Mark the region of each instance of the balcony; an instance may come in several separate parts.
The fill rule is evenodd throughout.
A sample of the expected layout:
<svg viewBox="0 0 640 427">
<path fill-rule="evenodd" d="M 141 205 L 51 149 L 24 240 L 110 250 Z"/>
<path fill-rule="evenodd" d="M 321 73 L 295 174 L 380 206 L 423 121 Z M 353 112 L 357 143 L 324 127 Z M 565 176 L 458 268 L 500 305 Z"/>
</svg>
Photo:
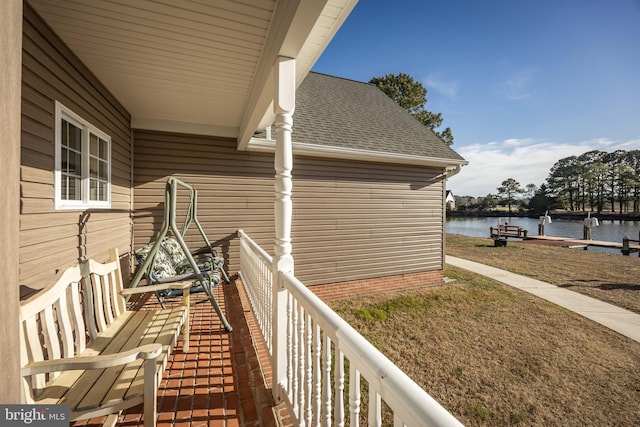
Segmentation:
<svg viewBox="0 0 640 427">
<path fill-rule="evenodd" d="M 171 357 L 159 389 L 158 426 L 273 426 L 277 425 L 324 426 L 342 425 L 447 426 L 461 426 L 458 421 L 292 275 L 272 272 L 272 258 L 240 229 L 241 249 L 241 271 L 231 284 L 218 286 L 213 292 L 235 330 L 228 334 L 205 296 L 196 297 L 192 306 L 190 351 L 186 354 L 178 351 Z M 140 407 L 122 415 L 118 425 L 127 426 L 142 425 Z M 145 308 L 153 305 L 153 301 L 146 301 Z"/>
</svg>

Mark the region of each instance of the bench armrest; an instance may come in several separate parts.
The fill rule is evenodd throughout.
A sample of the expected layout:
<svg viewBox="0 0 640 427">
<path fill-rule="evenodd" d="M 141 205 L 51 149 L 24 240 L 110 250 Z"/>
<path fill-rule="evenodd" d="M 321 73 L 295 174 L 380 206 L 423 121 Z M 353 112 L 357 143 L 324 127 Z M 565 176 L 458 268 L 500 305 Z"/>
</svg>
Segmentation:
<svg viewBox="0 0 640 427">
<path fill-rule="evenodd" d="M 169 283 L 165 283 L 161 284 L 149 285 L 139 287 L 122 289 L 119 293 L 123 296 L 128 295 L 145 293 L 149 292 L 153 292 L 170 289 L 187 289 L 192 286 L 192 282 L 173 282 Z"/>
<path fill-rule="evenodd" d="M 77 370 L 100 369 L 123 365 L 132 362 L 139 358 L 145 360 L 158 358 L 162 351 L 162 345 L 157 343 L 140 346 L 131 350 L 114 354 L 94 356 L 82 356 L 34 362 L 29 363 L 22 368 L 22 376 L 27 376 L 57 371 Z"/>
</svg>

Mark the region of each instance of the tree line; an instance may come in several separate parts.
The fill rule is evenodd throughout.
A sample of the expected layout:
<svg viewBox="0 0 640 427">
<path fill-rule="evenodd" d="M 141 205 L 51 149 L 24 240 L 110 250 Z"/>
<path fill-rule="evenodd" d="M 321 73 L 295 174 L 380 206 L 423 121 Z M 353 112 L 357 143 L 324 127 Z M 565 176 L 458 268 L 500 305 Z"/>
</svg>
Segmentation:
<svg viewBox="0 0 640 427">
<path fill-rule="evenodd" d="M 489 194 L 472 205 L 459 205 L 461 209 L 470 208 L 489 209 L 501 203 L 507 204 L 511 213 L 513 204 L 540 212 L 555 209 L 562 209 L 570 211 L 596 211 L 600 213 L 607 211 L 615 213 L 640 213 L 640 150 L 617 150 L 610 153 L 598 150 L 592 150 L 577 156 L 571 156 L 558 160 L 551 168 L 545 182 L 538 187 L 534 184 L 529 184 L 523 189 L 519 182 L 513 178 L 505 179 L 497 189 L 497 194 Z"/>
<path fill-rule="evenodd" d="M 640 212 L 640 150 L 617 150 L 611 153 L 598 150 L 593 150 L 578 156 L 571 156 L 558 160 L 552 167 L 546 181 L 548 192 L 552 196 L 568 210 L 594 210 L 600 213 L 606 210 L 619 213 L 632 212 L 636 213 Z"/>
</svg>

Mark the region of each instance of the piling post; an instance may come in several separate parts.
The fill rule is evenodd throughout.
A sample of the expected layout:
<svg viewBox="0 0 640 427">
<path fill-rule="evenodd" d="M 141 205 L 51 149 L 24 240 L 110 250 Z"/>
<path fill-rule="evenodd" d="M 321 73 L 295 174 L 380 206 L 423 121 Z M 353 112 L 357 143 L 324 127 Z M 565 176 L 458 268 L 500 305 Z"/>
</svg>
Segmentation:
<svg viewBox="0 0 640 427">
<path fill-rule="evenodd" d="M 552 223 L 551 218 L 548 213 L 548 211 L 546 211 L 544 216 L 539 216 L 540 224 L 539 222 L 538 229 L 538 235 L 543 236 L 545 235 L 545 224 L 548 223 Z"/>
<path fill-rule="evenodd" d="M 630 249 L 629 238 L 626 236 L 623 237 L 623 242 L 622 253 L 623 255 L 628 256 L 630 255 Z"/>
<path fill-rule="evenodd" d="M 591 214 L 589 211 L 588 217 L 584 219 L 584 225 L 583 230 L 584 240 L 591 240 L 591 231 L 592 227 L 595 227 L 599 226 L 599 222 L 597 218 L 593 217 L 592 219 Z"/>
</svg>

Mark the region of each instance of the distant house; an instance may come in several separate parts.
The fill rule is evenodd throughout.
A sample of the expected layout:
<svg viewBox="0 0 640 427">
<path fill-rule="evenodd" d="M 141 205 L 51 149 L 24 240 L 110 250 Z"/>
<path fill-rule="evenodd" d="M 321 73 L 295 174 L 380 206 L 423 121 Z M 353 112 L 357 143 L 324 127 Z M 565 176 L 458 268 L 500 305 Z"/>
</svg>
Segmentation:
<svg viewBox="0 0 640 427">
<path fill-rule="evenodd" d="M 296 277 L 320 293 L 338 290 L 364 292 L 442 282 L 444 265 L 443 242 L 446 179 L 468 163 L 373 85 L 308 72 L 356 3 L 351 0 L 335 0 L 322 7 L 308 1 L 295 8 L 285 8 L 282 2 L 264 2 L 257 6 L 230 3 L 228 10 L 214 3 L 170 2 L 163 5 L 35 0 L 24 2 L 10 0 L 0 6 L 3 18 L 0 84 L 3 105 L 2 168 L 5 202 L 2 207 L 3 274 L 4 306 L 0 320 L 9 331 L 2 360 L 8 361 L 12 390 L 0 396 L 11 402 L 19 392 L 18 285 L 39 289 L 54 281 L 58 272 L 81 258 L 105 259 L 107 247 L 117 247 L 128 261 L 132 250 L 150 241 L 161 225 L 166 178 L 175 176 L 199 189 L 199 217 L 208 235 L 221 249 L 231 273 L 239 270 L 239 249 L 235 231 L 241 228 L 278 259 L 294 256 Z M 280 138 L 272 137 L 270 130 L 275 118 Z M 289 161 L 287 149 L 293 147 L 293 162 Z M 293 132 L 287 127 L 293 112 Z M 187 235 L 188 245 L 198 237 Z"/>
<path fill-rule="evenodd" d="M 448 210 L 455 210 L 456 204 L 455 198 L 451 190 L 447 190 L 445 200 L 446 206 Z"/>
</svg>

